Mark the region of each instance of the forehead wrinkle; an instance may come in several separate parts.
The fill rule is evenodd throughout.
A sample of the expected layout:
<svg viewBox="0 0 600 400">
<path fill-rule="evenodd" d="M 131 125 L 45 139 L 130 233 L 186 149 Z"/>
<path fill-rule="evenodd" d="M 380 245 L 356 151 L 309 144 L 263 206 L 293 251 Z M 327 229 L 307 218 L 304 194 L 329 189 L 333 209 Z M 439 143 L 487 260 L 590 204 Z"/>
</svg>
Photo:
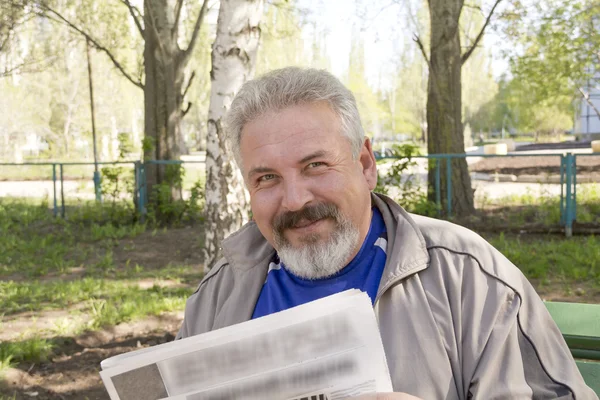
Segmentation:
<svg viewBox="0 0 600 400">
<path fill-rule="evenodd" d="M 251 148 L 251 150 L 257 150 L 264 147 L 281 144 L 285 142 L 293 137 L 301 134 L 314 133 L 307 138 L 315 137 L 316 136 L 320 136 L 320 127 L 312 127 L 314 128 L 300 130 L 295 132 L 290 133 L 284 136 L 278 135 L 277 140 L 267 143 L 257 145 Z"/>
</svg>

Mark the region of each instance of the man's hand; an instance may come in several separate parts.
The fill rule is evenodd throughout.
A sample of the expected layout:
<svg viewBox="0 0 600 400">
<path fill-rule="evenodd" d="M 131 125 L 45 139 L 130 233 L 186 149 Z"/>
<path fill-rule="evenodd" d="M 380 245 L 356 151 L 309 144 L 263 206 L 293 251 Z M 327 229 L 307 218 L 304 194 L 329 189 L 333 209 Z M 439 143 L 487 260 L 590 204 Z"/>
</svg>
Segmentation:
<svg viewBox="0 0 600 400">
<path fill-rule="evenodd" d="M 375 393 L 377 394 L 372 394 L 349 398 L 346 400 L 421 400 L 421 399 L 411 395 L 404 393 Z"/>
</svg>

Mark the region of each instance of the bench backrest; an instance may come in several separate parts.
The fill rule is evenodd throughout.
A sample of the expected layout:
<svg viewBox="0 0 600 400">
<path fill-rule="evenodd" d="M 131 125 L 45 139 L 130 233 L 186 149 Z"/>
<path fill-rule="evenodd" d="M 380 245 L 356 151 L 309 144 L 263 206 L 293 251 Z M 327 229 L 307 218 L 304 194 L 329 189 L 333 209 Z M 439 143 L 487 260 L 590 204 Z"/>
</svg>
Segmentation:
<svg viewBox="0 0 600 400">
<path fill-rule="evenodd" d="M 585 381 L 596 393 L 600 395 L 600 304 L 590 304 L 555 302 L 545 302 L 546 306 L 564 337 L 577 363 L 579 369 Z"/>
</svg>

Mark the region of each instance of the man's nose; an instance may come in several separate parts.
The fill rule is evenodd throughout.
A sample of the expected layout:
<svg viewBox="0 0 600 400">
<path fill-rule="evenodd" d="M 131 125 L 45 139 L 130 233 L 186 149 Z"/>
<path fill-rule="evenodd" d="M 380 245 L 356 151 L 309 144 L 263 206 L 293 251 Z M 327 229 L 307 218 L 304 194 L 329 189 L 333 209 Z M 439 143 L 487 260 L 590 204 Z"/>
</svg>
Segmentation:
<svg viewBox="0 0 600 400">
<path fill-rule="evenodd" d="M 312 201 L 314 197 L 307 184 L 301 179 L 296 179 L 292 180 L 288 180 L 284 185 L 284 190 L 282 202 L 282 207 L 288 211 L 297 211 L 303 208 L 307 204 Z"/>
</svg>

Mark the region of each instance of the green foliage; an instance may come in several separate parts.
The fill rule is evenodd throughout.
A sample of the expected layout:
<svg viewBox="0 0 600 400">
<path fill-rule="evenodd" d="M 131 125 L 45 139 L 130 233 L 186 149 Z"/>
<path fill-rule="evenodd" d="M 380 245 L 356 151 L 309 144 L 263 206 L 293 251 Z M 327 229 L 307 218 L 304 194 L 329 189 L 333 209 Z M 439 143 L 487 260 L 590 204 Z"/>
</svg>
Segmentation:
<svg viewBox="0 0 600 400">
<path fill-rule="evenodd" d="M 134 188 L 134 173 L 132 169 L 121 166 L 115 166 L 113 167 L 103 167 L 101 171 L 102 178 L 101 179 L 101 190 L 104 201 L 109 200 L 114 207 L 116 203 L 124 197 L 122 196 L 133 197 Z"/>
<path fill-rule="evenodd" d="M 516 80 L 527 82 L 526 92 L 532 104 L 556 100 L 566 102 L 581 99 L 580 88 L 586 92 L 586 81 L 593 76 L 594 70 L 598 63 L 598 55 L 597 50 L 600 45 L 600 32 L 597 26 L 598 5 L 596 1 L 584 0 L 563 1 L 553 0 L 547 0 L 534 4 L 530 10 L 522 9 L 512 14 L 520 16 L 506 28 L 517 43 L 516 49 L 511 58 L 511 69 Z M 552 116 L 552 110 L 548 111 L 547 116 Z"/>
<path fill-rule="evenodd" d="M 573 104 L 572 97 L 563 95 L 551 97 L 541 97 L 534 85 L 526 77 L 518 77 L 508 81 L 504 80 L 500 82 L 498 94 L 470 118 L 474 132 L 482 132 L 501 131 L 504 127 L 504 131 L 514 131 L 527 133 L 531 132 L 536 134 L 535 138 L 537 141 L 539 135 L 549 135 L 553 134 L 557 137 L 563 131 L 572 127 Z"/>
<path fill-rule="evenodd" d="M 361 38 L 354 37 L 351 44 L 350 61 L 346 82 L 347 86 L 354 94 L 365 132 L 371 137 L 378 129 L 381 121 L 389 120 L 389 113 L 385 108 L 381 98 L 371 87 L 367 81 L 365 71 L 365 63 L 364 44 Z"/>
<path fill-rule="evenodd" d="M 304 53 L 304 48 L 305 44 L 302 35 L 302 30 L 304 23 L 302 19 L 302 11 L 299 7 L 297 0 L 277 0 L 265 3 L 265 11 L 261 23 L 261 45 L 257 54 L 256 67 L 257 74 L 262 74 L 271 70 L 293 65 L 307 65 L 309 61 Z"/>
<path fill-rule="evenodd" d="M 427 78 L 427 67 L 419 52 L 415 50 L 410 55 L 410 52 L 405 52 L 402 57 L 400 65 L 393 79 L 393 86 L 386 94 L 386 105 L 390 115 L 390 119 L 386 120 L 385 129 L 393 133 L 407 133 L 412 135 L 415 139 L 420 139 L 422 134 L 422 130 L 425 126 L 426 120 Z"/>
<path fill-rule="evenodd" d="M 498 84 L 495 80 L 492 73 L 491 58 L 491 49 L 479 45 L 473 52 L 465 64 L 461 67 L 462 82 L 462 96 L 463 118 L 466 126 L 471 123 L 471 119 L 484 105 L 493 100 L 498 92 Z M 479 0 L 471 3 L 471 7 L 464 7 L 461 16 L 461 43 L 471 46 L 473 40 L 481 29 L 484 23 L 484 16 L 478 8 L 483 3 Z"/>
<path fill-rule="evenodd" d="M 420 155 L 419 151 L 419 147 L 413 144 L 405 144 L 401 145 L 394 145 L 392 149 L 394 160 L 391 165 L 388 172 L 384 175 L 379 172 L 377 185 L 374 191 L 388 196 L 392 196 L 396 202 L 406 209 L 407 211 L 430 216 L 437 215 L 437 206 L 433 203 L 428 201 L 426 192 L 420 186 L 418 179 L 410 170 L 417 165 L 413 157 Z"/>
<path fill-rule="evenodd" d="M 156 142 L 155 138 L 147 136 L 145 136 L 142 140 L 142 150 L 145 157 L 149 154 L 153 152 L 156 147 Z"/>
<path fill-rule="evenodd" d="M 118 201 L 124 197 L 128 197 L 132 198 L 135 188 L 135 179 L 134 175 L 135 171 L 130 168 L 118 164 L 110 167 L 103 167 L 101 172 L 102 176 L 101 184 L 103 199 L 108 199 L 114 207 Z M 127 155 L 133 151 L 133 145 L 129 133 L 118 133 L 119 147 L 119 151 L 118 160 L 121 161 L 125 159 Z"/>
<path fill-rule="evenodd" d="M 204 186 L 201 180 L 196 181 L 191 188 L 190 196 L 187 200 L 183 198 L 182 188 L 186 171 L 181 164 L 169 164 L 165 166 L 158 166 L 164 170 L 164 178 L 162 182 L 154 186 L 148 206 L 148 217 L 153 223 L 164 224 L 177 224 L 185 222 L 200 221 L 203 219 L 204 196 Z"/>
</svg>

